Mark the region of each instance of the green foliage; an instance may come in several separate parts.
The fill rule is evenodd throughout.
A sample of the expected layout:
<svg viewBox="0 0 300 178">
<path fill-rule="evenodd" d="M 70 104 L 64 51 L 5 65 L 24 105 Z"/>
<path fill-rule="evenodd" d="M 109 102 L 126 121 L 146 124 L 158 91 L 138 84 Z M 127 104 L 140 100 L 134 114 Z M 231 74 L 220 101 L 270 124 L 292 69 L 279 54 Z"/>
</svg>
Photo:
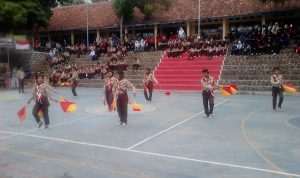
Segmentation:
<svg viewBox="0 0 300 178">
<path fill-rule="evenodd" d="M 0 33 L 18 33 L 31 33 L 40 27 L 46 27 L 50 18 L 52 14 L 51 10 L 55 7 L 60 3 L 64 2 L 66 0 L 1 0 L 0 3 Z"/>
<path fill-rule="evenodd" d="M 7 33 L 11 31 L 18 31 L 26 24 L 27 20 L 25 17 L 27 16 L 27 11 L 20 5 L 15 3 L 9 2 L 0 2 L 0 23 L 1 25 L 0 32 L 5 33 Z"/>
<path fill-rule="evenodd" d="M 84 4 L 85 2 L 85 0 L 65 0 L 59 4 L 62 6 L 69 6 L 73 5 Z"/>
<path fill-rule="evenodd" d="M 123 15 L 123 20 L 124 22 L 128 22 L 132 19 L 134 12 L 135 2 L 132 0 L 115 0 L 114 3 L 114 9 L 116 14 L 120 19 Z"/>
<path fill-rule="evenodd" d="M 171 5 L 172 1 L 173 0 L 115 0 L 114 3 L 114 8 L 116 13 L 119 18 L 124 17 L 124 22 L 127 22 L 131 20 L 134 14 L 134 8 L 136 7 L 140 9 L 143 13 L 144 14 L 144 18 L 151 18 L 156 11 L 162 10 L 166 10 Z"/>
</svg>

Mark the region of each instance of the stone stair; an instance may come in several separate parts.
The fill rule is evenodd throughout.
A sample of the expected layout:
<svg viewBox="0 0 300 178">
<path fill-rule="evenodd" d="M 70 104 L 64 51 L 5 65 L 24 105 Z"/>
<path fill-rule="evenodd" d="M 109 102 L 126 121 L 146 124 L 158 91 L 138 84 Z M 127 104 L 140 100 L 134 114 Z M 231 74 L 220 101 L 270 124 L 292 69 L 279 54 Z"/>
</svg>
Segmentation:
<svg viewBox="0 0 300 178">
<path fill-rule="evenodd" d="M 282 70 L 282 72 L 285 83 L 291 83 L 300 89 L 300 59 L 295 52 L 291 49 L 283 49 L 280 54 L 276 55 L 247 56 L 227 56 L 224 63 L 219 83 L 221 85 L 236 83 L 238 84 L 239 91 L 255 92 L 256 91 L 271 91 L 270 77 L 273 73 L 272 71 L 275 66 L 279 66 Z"/>
<path fill-rule="evenodd" d="M 129 81 L 133 83 L 135 87 L 140 89 L 143 88 L 143 84 L 142 80 L 145 73 L 144 69 L 149 68 L 152 70 L 154 70 L 158 64 L 162 56 L 162 52 L 158 51 L 155 52 L 147 52 L 132 54 L 127 54 L 129 55 L 125 57 L 126 62 L 128 63 L 128 67 L 126 73 L 125 71 L 125 76 Z M 79 81 L 79 87 L 96 88 L 102 88 L 104 84 L 104 80 L 99 77 L 101 76 L 96 76 L 92 79 L 83 79 Z M 76 63 L 78 68 L 83 67 L 90 66 L 95 64 L 96 66 L 97 62 L 98 61 L 88 61 L 88 60 L 87 56 L 83 56 L 80 58 L 71 58 L 71 62 Z M 135 58 L 138 58 L 141 66 L 139 71 L 137 73 L 133 73 L 131 69 Z M 106 57 L 101 57 L 99 61 L 101 60 L 101 62 L 106 62 L 110 61 L 110 58 Z M 117 74 L 114 75 L 117 76 Z"/>
</svg>

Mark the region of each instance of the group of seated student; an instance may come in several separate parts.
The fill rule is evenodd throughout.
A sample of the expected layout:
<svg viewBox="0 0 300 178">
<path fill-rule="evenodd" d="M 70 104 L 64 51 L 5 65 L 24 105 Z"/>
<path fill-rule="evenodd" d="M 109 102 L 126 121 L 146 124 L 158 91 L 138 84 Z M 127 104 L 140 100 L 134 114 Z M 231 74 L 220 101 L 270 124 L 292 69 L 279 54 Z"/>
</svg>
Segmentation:
<svg viewBox="0 0 300 178">
<path fill-rule="evenodd" d="M 70 53 L 66 50 L 60 52 L 60 51 L 55 48 L 54 48 L 50 50 L 49 51 L 49 52 L 46 58 L 46 59 L 49 63 L 51 68 L 52 67 L 60 64 L 68 63 L 70 59 Z"/>
<path fill-rule="evenodd" d="M 194 37 L 190 37 L 179 39 L 181 38 L 177 38 L 169 40 L 168 43 L 169 49 L 167 49 L 167 56 L 170 58 L 180 58 L 183 53 L 187 53 L 189 54 L 189 58 L 202 57 L 209 57 L 222 56 L 226 53 L 228 44 L 228 42 L 220 40 L 217 40 L 217 37 L 211 36 L 213 37 L 204 38 L 196 36 Z"/>
<path fill-rule="evenodd" d="M 299 57 L 300 55 L 300 42 L 296 42 L 298 43 L 295 45 L 295 50 Z"/>
<path fill-rule="evenodd" d="M 295 37 L 296 31 L 292 25 L 283 24 L 279 25 L 279 22 L 271 23 L 269 25 L 259 26 L 258 25 L 253 27 L 252 31 L 245 33 L 240 33 L 237 31 L 231 32 L 228 36 L 233 45 L 232 44 L 231 55 L 263 55 L 278 54 L 283 47 L 287 47 L 289 45 L 290 39 L 293 39 Z"/>
<path fill-rule="evenodd" d="M 97 64 L 84 67 L 81 67 L 78 71 L 78 75 L 79 79 L 91 79 L 95 77 L 96 76 L 100 76 L 102 80 L 109 70 L 110 71 L 126 71 L 128 66 L 124 58 L 120 58 L 118 59 L 114 57 L 112 57 L 110 61 L 110 62 L 105 63 L 97 62 Z M 138 71 L 138 66 L 137 69 Z"/>
<path fill-rule="evenodd" d="M 76 65 L 72 65 L 72 66 L 69 64 L 65 64 L 67 65 L 60 65 L 53 67 L 53 68 L 50 78 L 50 82 L 51 82 L 53 87 L 55 87 L 60 86 L 58 85 L 64 82 L 67 82 L 68 80 L 71 76 L 70 72 L 72 67 L 76 67 Z"/>
</svg>

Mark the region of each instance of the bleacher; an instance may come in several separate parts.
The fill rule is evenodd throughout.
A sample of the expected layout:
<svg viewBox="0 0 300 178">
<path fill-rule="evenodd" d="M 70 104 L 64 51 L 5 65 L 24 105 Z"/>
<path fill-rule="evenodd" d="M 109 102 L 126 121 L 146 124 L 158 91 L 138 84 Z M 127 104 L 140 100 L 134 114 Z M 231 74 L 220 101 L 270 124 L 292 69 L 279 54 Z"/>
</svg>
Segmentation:
<svg viewBox="0 0 300 178">
<path fill-rule="evenodd" d="M 142 88 L 144 87 L 142 81 L 145 71 L 146 68 L 150 68 L 153 71 L 158 64 L 162 56 L 162 52 L 158 51 L 156 52 L 144 52 L 132 54 L 130 52 L 125 58 L 126 63 L 127 61 L 128 67 L 126 73 L 125 71 L 125 76 L 129 81 L 133 83 L 136 88 Z M 96 76 L 92 79 L 83 79 L 79 81 L 79 87 L 98 88 L 102 88 L 104 84 L 104 79 L 101 79 L 100 76 Z M 90 66 L 97 63 L 97 61 L 88 61 L 86 56 L 82 56 L 79 58 L 72 58 L 71 63 L 75 60 L 77 65 L 77 68 L 88 66 Z M 139 59 L 141 67 L 140 67 L 138 72 L 133 74 L 132 69 L 132 64 L 134 63 L 134 59 L 135 57 Z M 103 62 L 107 62 L 111 59 L 108 57 L 102 57 L 99 59 Z M 117 76 L 117 74 L 114 75 Z"/>
<path fill-rule="evenodd" d="M 265 55 L 255 56 L 247 55 L 249 56 L 228 55 L 224 62 L 219 83 L 221 85 L 226 85 L 228 84 L 237 83 L 239 87 L 239 91 L 249 92 L 254 93 L 257 91 L 270 91 L 271 89 L 270 78 L 273 72 L 272 71 L 275 66 L 279 66 L 281 68 L 285 84 L 286 83 L 291 83 L 300 89 L 300 58 L 290 46 L 289 48 L 281 50 L 280 54 L 274 55 Z"/>
</svg>

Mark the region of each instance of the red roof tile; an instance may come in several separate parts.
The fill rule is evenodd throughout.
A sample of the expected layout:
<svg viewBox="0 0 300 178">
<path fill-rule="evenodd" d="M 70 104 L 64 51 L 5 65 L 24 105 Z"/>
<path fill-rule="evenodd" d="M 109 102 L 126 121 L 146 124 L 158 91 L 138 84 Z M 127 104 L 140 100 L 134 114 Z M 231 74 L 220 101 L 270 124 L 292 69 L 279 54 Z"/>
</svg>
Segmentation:
<svg viewBox="0 0 300 178">
<path fill-rule="evenodd" d="M 49 31 L 59 30 L 82 29 L 86 28 L 86 11 L 88 8 L 89 20 L 89 28 L 119 27 L 119 20 L 113 11 L 113 6 L 111 2 L 102 2 L 86 5 L 80 5 L 53 9 L 53 15 L 50 20 L 48 28 Z M 290 0 L 285 3 L 283 7 L 279 7 L 271 4 L 263 5 L 257 2 L 259 0 L 201 0 L 201 18 L 213 18 L 245 15 L 256 14 L 266 12 L 281 10 L 300 9 L 300 0 Z M 132 25 L 139 24 L 156 23 L 176 21 L 194 20 L 198 18 L 198 0 L 174 0 L 168 10 L 157 12 L 152 19 L 144 20 L 143 15 L 138 9 L 135 9 L 135 15 L 133 19 L 130 23 Z"/>
</svg>

